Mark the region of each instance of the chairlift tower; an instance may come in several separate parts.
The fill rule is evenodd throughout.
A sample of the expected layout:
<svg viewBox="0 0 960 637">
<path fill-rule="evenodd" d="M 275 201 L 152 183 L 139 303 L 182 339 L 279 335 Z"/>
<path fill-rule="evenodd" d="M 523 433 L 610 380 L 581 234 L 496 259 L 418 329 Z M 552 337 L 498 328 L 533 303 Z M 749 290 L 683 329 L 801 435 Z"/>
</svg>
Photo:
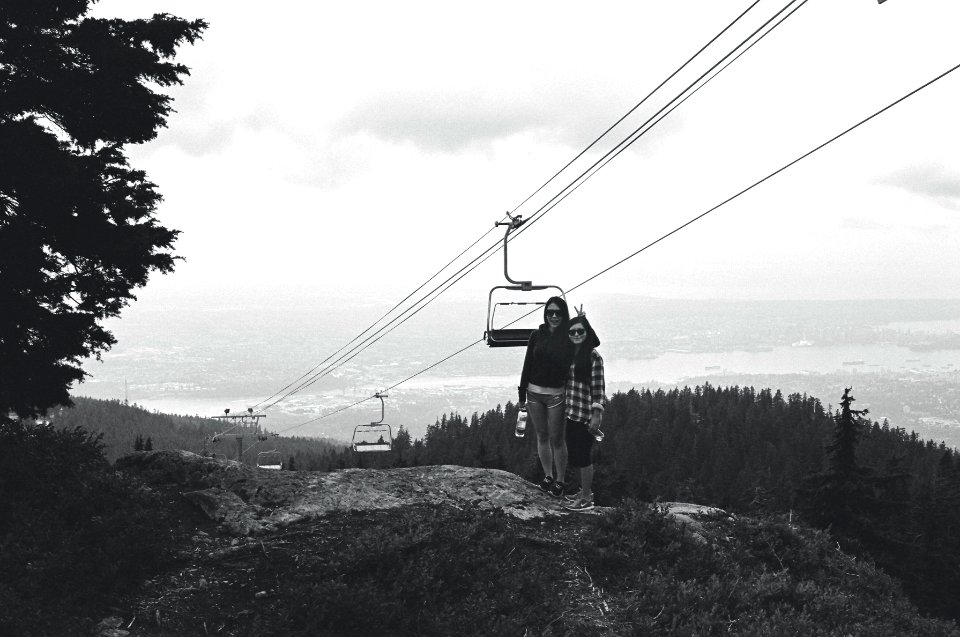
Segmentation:
<svg viewBox="0 0 960 637">
<path fill-rule="evenodd" d="M 214 416 L 213 419 L 224 421 L 224 429 L 220 432 L 213 435 L 211 441 L 216 442 L 224 438 L 235 438 L 237 443 L 237 460 L 242 462 L 243 449 L 243 441 L 246 436 L 254 439 L 254 444 L 268 440 L 270 436 L 277 436 L 277 434 L 268 434 L 260 427 L 260 418 L 266 418 L 266 414 L 254 414 L 252 408 L 248 408 L 245 413 L 237 414 L 230 414 L 230 409 L 225 409 L 223 416 Z"/>
</svg>

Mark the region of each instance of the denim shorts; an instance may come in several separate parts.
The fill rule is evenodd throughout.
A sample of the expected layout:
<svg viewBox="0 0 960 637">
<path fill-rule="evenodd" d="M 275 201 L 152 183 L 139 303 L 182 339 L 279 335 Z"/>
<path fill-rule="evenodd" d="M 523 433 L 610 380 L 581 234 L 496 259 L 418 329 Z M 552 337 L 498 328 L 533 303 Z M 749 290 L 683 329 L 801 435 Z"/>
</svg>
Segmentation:
<svg viewBox="0 0 960 637">
<path fill-rule="evenodd" d="M 530 391 L 527 391 L 527 402 L 534 402 L 543 405 L 545 408 L 550 409 L 563 406 L 564 402 L 564 393 L 562 392 L 553 395 Z"/>
</svg>

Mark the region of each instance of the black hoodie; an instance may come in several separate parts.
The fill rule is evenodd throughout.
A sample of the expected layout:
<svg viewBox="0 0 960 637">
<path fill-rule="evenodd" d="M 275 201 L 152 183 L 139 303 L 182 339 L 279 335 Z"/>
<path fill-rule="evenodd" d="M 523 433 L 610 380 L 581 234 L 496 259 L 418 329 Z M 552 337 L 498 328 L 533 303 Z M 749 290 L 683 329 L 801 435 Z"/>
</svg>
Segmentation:
<svg viewBox="0 0 960 637">
<path fill-rule="evenodd" d="M 519 401 L 522 403 L 526 401 L 527 386 L 531 383 L 544 387 L 564 387 L 569 365 L 570 364 L 569 351 L 566 345 L 566 332 L 562 329 L 569 318 L 569 311 L 566 303 L 561 297 L 551 297 L 544 305 L 543 322 L 529 339 L 518 389 Z M 558 305 L 564 314 L 560 326 L 551 334 L 546 318 L 546 308 L 552 304 Z"/>
</svg>

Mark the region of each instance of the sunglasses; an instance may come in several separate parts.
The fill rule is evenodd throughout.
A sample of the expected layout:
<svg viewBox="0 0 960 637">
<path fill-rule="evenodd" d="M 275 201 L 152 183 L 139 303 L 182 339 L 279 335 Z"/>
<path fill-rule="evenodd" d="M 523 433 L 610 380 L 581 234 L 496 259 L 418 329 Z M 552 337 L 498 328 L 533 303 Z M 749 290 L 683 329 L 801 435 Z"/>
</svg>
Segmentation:
<svg viewBox="0 0 960 637">
<path fill-rule="evenodd" d="M 571 336 L 584 336 L 586 333 L 586 329 L 582 328 L 576 328 L 569 330 L 568 333 Z"/>
<path fill-rule="evenodd" d="M 549 317 L 552 316 L 558 317 L 562 317 L 562 311 L 558 310 L 546 310 L 545 314 Z"/>
</svg>

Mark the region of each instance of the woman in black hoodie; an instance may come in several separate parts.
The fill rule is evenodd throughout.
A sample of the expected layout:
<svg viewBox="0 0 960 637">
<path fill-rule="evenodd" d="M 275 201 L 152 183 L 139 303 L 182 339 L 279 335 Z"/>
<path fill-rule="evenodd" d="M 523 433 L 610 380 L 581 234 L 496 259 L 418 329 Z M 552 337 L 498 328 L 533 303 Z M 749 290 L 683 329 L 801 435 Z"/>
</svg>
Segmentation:
<svg viewBox="0 0 960 637">
<path fill-rule="evenodd" d="M 567 463 L 567 452 L 565 437 L 564 388 L 570 361 L 566 332 L 558 328 L 569 320 L 569 312 L 566 302 L 561 297 L 551 297 L 544 306 L 544 322 L 531 336 L 527 347 L 519 387 L 519 407 L 526 407 L 536 433 L 538 456 L 545 476 L 539 486 L 544 491 L 558 497 L 562 496 L 565 488 L 563 481 Z"/>
</svg>

